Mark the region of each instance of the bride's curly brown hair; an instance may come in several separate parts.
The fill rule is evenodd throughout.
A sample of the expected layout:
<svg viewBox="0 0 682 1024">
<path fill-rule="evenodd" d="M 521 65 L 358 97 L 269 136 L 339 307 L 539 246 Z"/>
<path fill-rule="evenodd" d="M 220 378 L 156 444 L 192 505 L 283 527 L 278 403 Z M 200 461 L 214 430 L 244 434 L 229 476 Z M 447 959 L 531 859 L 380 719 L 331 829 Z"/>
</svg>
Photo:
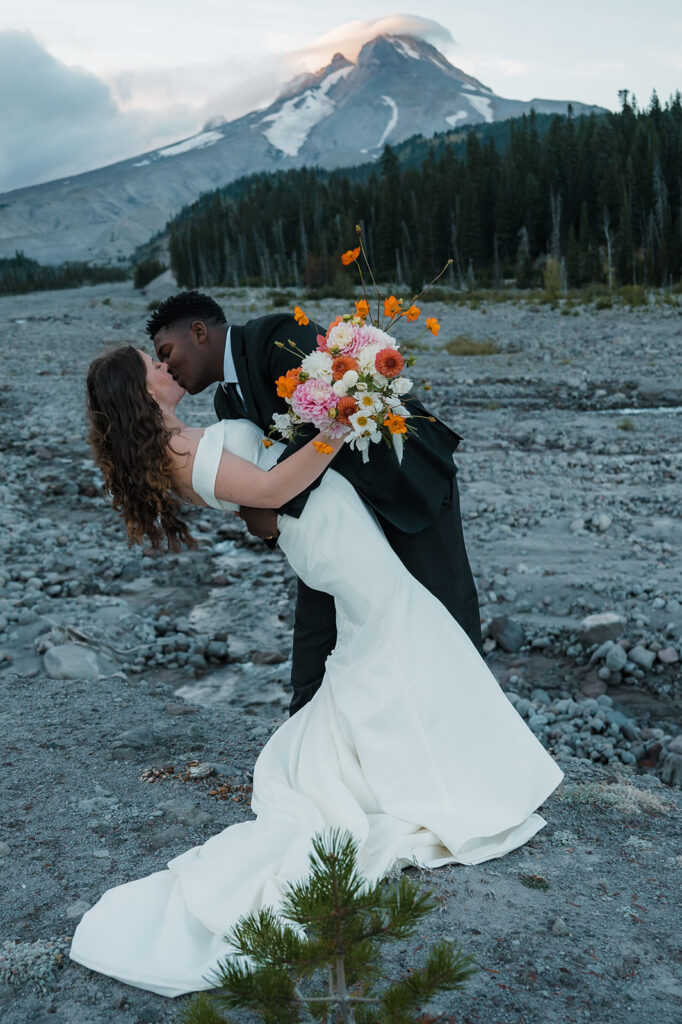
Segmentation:
<svg viewBox="0 0 682 1024">
<path fill-rule="evenodd" d="M 114 509 L 122 515 L 126 526 L 130 545 L 141 543 L 146 535 L 154 549 L 159 549 L 165 537 L 169 550 L 178 551 L 185 544 L 192 548 L 197 546 L 186 525 L 179 517 L 180 500 L 172 489 L 172 462 L 169 451 L 172 434 L 165 425 L 160 407 L 147 390 L 146 369 L 140 354 L 133 346 L 127 344 L 93 360 L 87 373 L 87 403 L 90 425 L 88 440 L 94 452 L 95 461 L 103 474 L 106 492 L 111 495 Z"/>
</svg>

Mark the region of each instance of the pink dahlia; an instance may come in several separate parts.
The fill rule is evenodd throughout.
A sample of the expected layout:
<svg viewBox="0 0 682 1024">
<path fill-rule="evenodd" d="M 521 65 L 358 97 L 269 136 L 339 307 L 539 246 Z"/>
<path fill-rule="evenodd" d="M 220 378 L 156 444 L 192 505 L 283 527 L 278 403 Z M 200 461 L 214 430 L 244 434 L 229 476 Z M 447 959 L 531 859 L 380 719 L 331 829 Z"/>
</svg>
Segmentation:
<svg viewBox="0 0 682 1024">
<path fill-rule="evenodd" d="M 317 378 L 310 378 L 298 386 L 291 399 L 291 406 L 294 412 L 305 422 L 311 423 L 320 428 L 330 425 L 330 412 L 336 408 L 338 397 L 329 384 Z"/>
</svg>

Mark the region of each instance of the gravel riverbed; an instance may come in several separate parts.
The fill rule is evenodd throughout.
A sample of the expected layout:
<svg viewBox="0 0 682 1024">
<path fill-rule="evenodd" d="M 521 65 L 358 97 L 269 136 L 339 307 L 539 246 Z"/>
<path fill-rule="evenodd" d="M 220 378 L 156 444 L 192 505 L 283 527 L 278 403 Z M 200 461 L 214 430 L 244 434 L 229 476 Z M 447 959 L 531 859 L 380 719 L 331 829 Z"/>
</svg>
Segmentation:
<svg viewBox="0 0 682 1024">
<path fill-rule="evenodd" d="M 443 325 L 439 337 L 421 341 L 413 375 L 433 386 L 426 401 L 464 437 L 456 456 L 465 535 L 479 589 L 487 661 L 512 702 L 565 770 L 566 780 L 540 811 L 549 823 L 527 847 L 478 867 L 452 866 L 423 876 L 440 904 L 419 941 L 393 951 L 388 966 L 404 971 L 425 940 L 448 934 L 475 953 L 481 970 L 463 991 L 430 1007 L 443 1021 L 532 1022 L 679 1020 L 682 1013 L 680 808 L 682 804 L 682 577 L 679 554 L 682 537 L 682 304 L 611 310 L 483 303 L 477 307 L 428 305 Z M 2 458 L 0 462 L 0 703 L 4 804 L 0 833 L 0 1013 L 5 1024 L 172 1023 L 182 1005 L 120 984 L 71 963 L 63 954 L 78 919 L 106 888 L 164 867 L 168 859 L 249 814 L 250 770 L 265 739 L 286 715 L 295 580 L 282 555 L 248 536 L 239 520 L 198 508 L 189 514 L 200 550 L 153 556 L 128 548 L 121 523 L 106 502 L 85 440 L 84 377 L 88 362 L 107 345 L 126 340 L 143 345 L 149 298 L 125 284 L 0 298 Z M 266 292 L 212 292 L 237 323 L 268 311 Z M 495 343 L 489 355 L 453 356 L 443 346 L 458 336 Z M 186 399 L 184 413 L 192 424 L 213 422 L 211 394 Z M 304 308 L 323 323 L 342 311 L 344 303 L 327 300 Z M 481 760 L 486 758 L 485 723 L 481 722 Z"/>
</svg>

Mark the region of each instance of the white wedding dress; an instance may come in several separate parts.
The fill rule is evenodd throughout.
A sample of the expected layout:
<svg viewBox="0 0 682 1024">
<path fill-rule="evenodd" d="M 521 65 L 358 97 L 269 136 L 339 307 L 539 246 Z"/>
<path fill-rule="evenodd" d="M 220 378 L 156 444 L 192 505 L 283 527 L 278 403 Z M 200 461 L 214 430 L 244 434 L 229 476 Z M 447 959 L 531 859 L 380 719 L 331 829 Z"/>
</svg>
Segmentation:
<svg viewBox="0 0 682 1024">
<path fill-rule="evenodd" d="M 366 877 L 376 881 L 396 865 L 474 864 L 501 856 L 527 842 L 546 822 L 535 811 L 558 785 L 564 775 L 512 706 L 466 634 L 438 600 L 410 575 L 393 552 L 369 510 L 346 479 L 330 469 L 309 498 L 300 519 L 281 515 L 279 543 L 294 570 L 311 587 L 334 595 L 339 636 L 315 698 L 271 735 L 255 764 L 252 805 L 256 819 L 236 824 L 169 861 L 166 869 L 108 890 L 78 923 L 70 953 L 72 960 L 132 985 L 171 997 L 215 986 L 210 973 L 230 949 L 224 937 L 240 916 L 266 905 L 277 907 L 284 885 L 307 874 L 312 835 L 335 825 L 351 831 L 359 844 L 359 867 Z M 193 488 L 213 508 L 233 509 L 214 497 L 214 481 L 223 447 L 267 469 L 274 464 L 282 446 L 262 447 L 262 432 L 247 420 L 212 424 L 200 441 L 193 471 Z"/>
</svg>

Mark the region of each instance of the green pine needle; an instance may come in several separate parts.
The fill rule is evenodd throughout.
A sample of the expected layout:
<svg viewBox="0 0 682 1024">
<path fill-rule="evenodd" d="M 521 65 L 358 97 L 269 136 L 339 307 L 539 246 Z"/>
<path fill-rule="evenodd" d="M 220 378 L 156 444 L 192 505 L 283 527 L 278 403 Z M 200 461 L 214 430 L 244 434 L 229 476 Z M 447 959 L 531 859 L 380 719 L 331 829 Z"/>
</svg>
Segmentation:
<svg viewBox="0 0 682 1024">
<path fill-rule="evenodd" d="M 384 943 L 409 938 L 435 906 L 432 897 L 404 875 L 397 884 L 382 881 L 370 885 L 357 870 L 358 845 L 350 833 L 336 829 L 314 837 L 308 877 L 287 887 L 279 914 L 269 907 L 240 919 L 227 937 L 237 953 L 223 958 L 214 974 L 217 989 L 209 996 L 203 992 L 185 1008 L 184 1024 L 230 1024 L 219 1009 L 247 1009 L 255 1013 L 264 1024 L 296 1024 L 300 1022 L 330 1024 L 353 1021 L 357 1024 L 413 1024 L 420 1007 L 439 992 L 461 989 L 476 969 L 470 956 L 443 940 L 432 947 L 423 966 L 412 970 L 405 978 L 386 984 L 380 953 Z"/>
</svg>

